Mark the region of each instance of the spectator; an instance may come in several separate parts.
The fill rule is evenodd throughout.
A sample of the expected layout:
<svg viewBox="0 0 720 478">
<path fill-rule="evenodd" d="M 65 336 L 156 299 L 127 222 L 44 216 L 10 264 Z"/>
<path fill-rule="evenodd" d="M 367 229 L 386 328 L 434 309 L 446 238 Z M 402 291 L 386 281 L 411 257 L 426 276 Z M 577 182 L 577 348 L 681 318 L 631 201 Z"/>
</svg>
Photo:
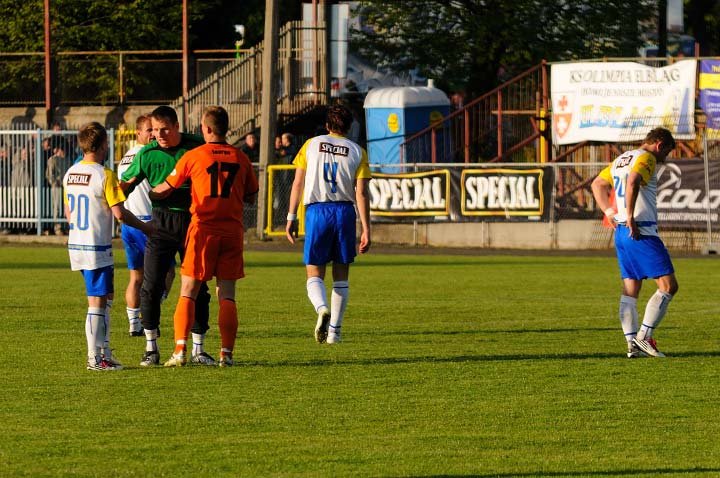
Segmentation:
<svg viewBox="0 0 720 478">
<path fill-rule="evenodd" d="M 281 136 L 281 163 L 285 163 L 290 164 L 293 160 L 299 150 L 299 148 L 295 142 L 294 136 L 290 133 L 285 132 Z"/>
<path fill-rule="evenodd" d="M 244 143 L 240 148 L 242 152 L 246 154 L 250 160 L 250 161 L 254 163 L 259 161 L 259 146 L 255 134 L 251 132 L 246 135 L 244 139 Z"/>
<path fill-rule="evenodd" d="M 54 231 L 55 235 L 64 235 L 62 224 L 58 221 L 64 217 L 63 198 L 63 178 L 68 167 L 66 156 L 64 149 L 60 147 L 56 147 L 53 155 L 47 159 L 45 177 L 50 187 L 51 193 L 50 203 L 51 207 L 51 216 L 54 221 Z"/>
</svg>

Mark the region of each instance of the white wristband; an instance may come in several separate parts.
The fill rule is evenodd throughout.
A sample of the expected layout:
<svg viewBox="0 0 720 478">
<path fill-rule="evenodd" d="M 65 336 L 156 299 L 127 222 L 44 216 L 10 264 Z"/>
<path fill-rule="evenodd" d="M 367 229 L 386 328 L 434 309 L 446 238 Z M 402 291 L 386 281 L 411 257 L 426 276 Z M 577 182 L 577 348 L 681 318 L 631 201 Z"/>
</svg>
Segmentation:
<svg viewBox="0 0 720 478">
<path fill-rule="evenodd" d="M 292 213 L 288 213 L 287 217 L 287 221 L 295 221 L 297 219 L 297 215 Z"/>
<path fill-rule="evenodd" d="M 605 210 L 604 213 L 606 216 L 612 218 L 616 213 L 616 212 L 614 208 L 610 207 Z"/>
</svg>

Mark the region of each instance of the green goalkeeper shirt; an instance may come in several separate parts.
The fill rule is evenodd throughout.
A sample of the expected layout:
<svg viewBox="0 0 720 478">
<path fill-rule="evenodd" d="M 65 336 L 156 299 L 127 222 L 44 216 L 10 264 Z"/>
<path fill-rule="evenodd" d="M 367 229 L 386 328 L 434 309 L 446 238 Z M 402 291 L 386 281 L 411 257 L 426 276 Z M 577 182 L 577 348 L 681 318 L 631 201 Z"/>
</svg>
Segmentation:
<svg viewBox="0 0 720 478">
<path fill-rule="evenodd" d="M 122 175 L 121 180 L 126 181 L 136 178 L 135 186 L 147 178 L 151 188 L 163 183 L 167 177 L 174 169 L 177 162 L 187 151 L 204 144 L 204 140 L 199 136 L 185 133 L 181 133 L 181 141 L 177 146 L 169 148 L 161 148 L 156 141 L 152 141 L 140 150 L 135 156 L 132 163 Z M 153 208 L 164 208 L 176 211 L 189 211 L 191 203 L 190 186 L 190 181 L 186 181 L 180 188 L 176 189 L 167 197 L 158 201 L 152 201 Z"/>
</svg>

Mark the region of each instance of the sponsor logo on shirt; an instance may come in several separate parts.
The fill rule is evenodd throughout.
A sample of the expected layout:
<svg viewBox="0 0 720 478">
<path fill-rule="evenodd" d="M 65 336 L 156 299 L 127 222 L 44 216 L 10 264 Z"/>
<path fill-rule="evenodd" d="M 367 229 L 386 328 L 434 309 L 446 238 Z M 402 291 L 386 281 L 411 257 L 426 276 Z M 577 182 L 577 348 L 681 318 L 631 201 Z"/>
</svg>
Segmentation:
<svg viewBox="0 0 720 478">
<path fill-rule="evenodd" d="M 345 146 L 337 145 L 330 143 L 326 143 L 322 142 L 324 143 L 320 143 L 320 153 L 329 153 L 334 155 L 345 156 L 349 156 L 349 148 Z"/>
<path fill-rule="evenodd" d="M 124 156 L 121 160 L 120 165 L 128 165 L 132 163 L 135 156 L 133 153 L 132 155 Z"/>
<path fill-rule="evenodd" d="M 91 176 L 90 174 L 82 174 L 74 173 L 69 175 L 67 181 L 67 185 L 75 185 L 88 186 L 90 182 Z"/>
</svg>

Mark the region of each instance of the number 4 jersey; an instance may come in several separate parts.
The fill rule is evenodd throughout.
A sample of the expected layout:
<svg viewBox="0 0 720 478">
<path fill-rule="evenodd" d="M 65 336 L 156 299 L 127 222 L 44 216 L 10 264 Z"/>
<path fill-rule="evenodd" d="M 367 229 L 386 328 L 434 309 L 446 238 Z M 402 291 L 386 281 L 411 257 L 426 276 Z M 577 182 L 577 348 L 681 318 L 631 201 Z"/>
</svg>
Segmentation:
<svg viewBox="0 0 720 478">
<path fill-rule="evenodd" d="M 185 153 L 165 181 L 173 188 L 177 190 L 186 180 L 191 179 L 191 191 L 192 203 L 190 209 L 192 216 L 192 222 L 202 227 L 204 231 L 224 236 L 234 236 L 241 235 L 243 230 L 243 208 L 245 199 L 258 192 L 258 184 L 249 159 L 246 155 L 227 143 L 207 143 Z"/>
<path fill-rule="evenodd" d="M 634 210 L 634 216 L 641 235 L 658 236 L 657 221 L 657 211 L 656 194 L 657 190 L 656 159 L 653 154 L 643 149 L 638 149 L 626 152 L 615 159 L 612 164 L 601 171 L 599 176 L 612 185 L 615 194 L 617 213 L 614 218 L 616 222 L 623 224 L 627 221 L 626 192 L 627 178 L 631 172 L 637 172 L 641 177 L 641 184 L 637 195 L 637 199 Z"/>
<path fill-rule="evenodd" d="M 65 205 L 70 211 L 68 247 L 72 270 L 92 270 L 113 265 L 112 242 L 112 214 L 111 207 L 124 201 L 125 197 L 119 186 L 117 177 L 113 171 L 95 162 L 81 161 L 70 168 L 66 173 L 63 180 Z"/>
</svg>

